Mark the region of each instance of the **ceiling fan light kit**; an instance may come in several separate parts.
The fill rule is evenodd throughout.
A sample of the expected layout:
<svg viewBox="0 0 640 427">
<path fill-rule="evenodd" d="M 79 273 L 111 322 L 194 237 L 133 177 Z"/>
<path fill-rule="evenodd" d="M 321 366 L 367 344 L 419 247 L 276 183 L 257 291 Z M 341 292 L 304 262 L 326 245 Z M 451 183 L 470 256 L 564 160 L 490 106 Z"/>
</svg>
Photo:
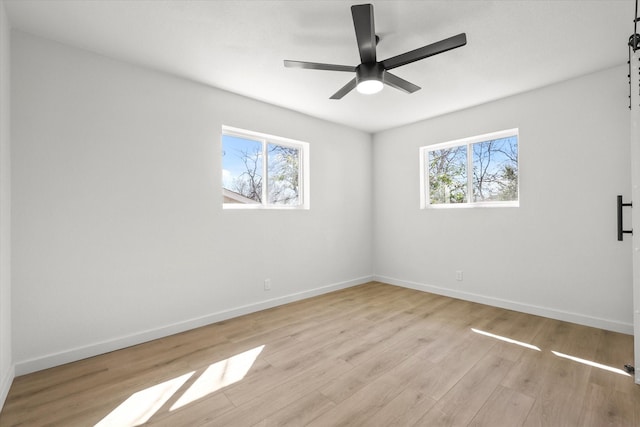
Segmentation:
<svg viewBox="0 0 640 427">
<path fill-rule="evenodd" d="M 376 46 L 379 38 L 375 33 L 373 10 L 373 5 L 369 4 L 351 6 L 351 10 L 361 62 L 358 66 L 351 66 L 288 60 L 284 60 L 284 66 L 290 68 L 300 68 L 331 71 L 355 72 L 356 76 L 329 98 L 332 99 L 340 99 L 355 88 L 359 93 L 368 94 L 380 92 L 385 84 L 406 93 L 413 93 L 421 88 L 389 72 L 388 70 L 466 45 L 466 34 L 462 33 L 440 41 L 387 59 L 379 62 L 376 56 Z"/>
<path fill-rule="evenodd" d="M 371 80 L 366 80 L 362 81 L 357 84 L 356 89 L 359 93 L 364 94 L 374 94 L 379 92 L 383 89 L 383 85 L 382 81 L 373 79 Z"/>
</svg>

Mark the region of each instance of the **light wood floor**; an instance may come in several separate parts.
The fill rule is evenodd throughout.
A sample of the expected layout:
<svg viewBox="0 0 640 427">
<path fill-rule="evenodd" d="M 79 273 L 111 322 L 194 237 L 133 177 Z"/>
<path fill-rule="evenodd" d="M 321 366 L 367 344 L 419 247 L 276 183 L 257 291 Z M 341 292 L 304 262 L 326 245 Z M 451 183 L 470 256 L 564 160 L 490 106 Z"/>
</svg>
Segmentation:
<svg viewBox="0 0 640 427">
<path fill-rule="evenodd" d="M 620 369 L 633 360 L 633 337 L 373 282 L 230 320 L 90 359 L 16 378 L 0 417 L 0 426 L 60 425 L 67 426 L 121 425 L 126 417 L 152 425 L 175 426 L 329 426 L 350 425 L 375 426 L 635 426 L 640 425 L 640 386 L 634 385 L 631 377 L 602 368 Z M 551 352 L 601 364 L 598 368 Z"/>
</svg>

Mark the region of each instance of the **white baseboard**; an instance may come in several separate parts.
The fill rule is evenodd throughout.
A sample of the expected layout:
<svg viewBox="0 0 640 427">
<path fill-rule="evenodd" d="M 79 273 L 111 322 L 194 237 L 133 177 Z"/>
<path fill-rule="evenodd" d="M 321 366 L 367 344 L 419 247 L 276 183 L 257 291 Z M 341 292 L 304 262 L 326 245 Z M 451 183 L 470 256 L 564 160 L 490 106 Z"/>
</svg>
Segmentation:
<svg viewBox="0 0 640 427">
<path fill-rule="evenodd" d="M 221 321 L 319 295 L 338 290 L 366 283 L 373 280 L 373 276 L 366 276 L 341 282 L 254 303 L 241 306 L 153 329 L 142 331 L 108 340 L 66 350 L 18 362 L 15 365 L 15 375 L 22 375 L 72 362 L 128 347 Z"/>
<path fill-rule="evenodd" d="M 9 392 L 11 386 L 15 377 L 15 366 L 12 365 L 6 375 L 0 379 L 0 412 L 3 407 Z"/>
<path fill-rule="evenodd" d="M 569 322 L 632 335 L 633 333 L 633 324 L 576 313 L 559 310 L 492 297 L 446 288 L 378 275 L 374 275 L 374 280 L 380 282 L 403 287 L 465 300 L 526 313 Z"/>
</svg>

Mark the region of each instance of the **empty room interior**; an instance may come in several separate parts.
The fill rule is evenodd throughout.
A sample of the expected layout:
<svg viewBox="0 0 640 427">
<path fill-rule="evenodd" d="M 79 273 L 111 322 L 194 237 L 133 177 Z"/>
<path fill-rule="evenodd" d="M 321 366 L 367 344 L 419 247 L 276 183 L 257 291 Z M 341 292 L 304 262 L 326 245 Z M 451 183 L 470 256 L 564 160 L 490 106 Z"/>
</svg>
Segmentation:
<svg viewBox="0 0 640 427">
<path fill-rule="evenodd" d="M 640 163 L 637 1 L 354 1 L 0 0 L 0 426 L 308 426 L 573 426 L 640 426 L 640 375 L 633 370 L 640 357 L 640 232 Z"/>
</svg>

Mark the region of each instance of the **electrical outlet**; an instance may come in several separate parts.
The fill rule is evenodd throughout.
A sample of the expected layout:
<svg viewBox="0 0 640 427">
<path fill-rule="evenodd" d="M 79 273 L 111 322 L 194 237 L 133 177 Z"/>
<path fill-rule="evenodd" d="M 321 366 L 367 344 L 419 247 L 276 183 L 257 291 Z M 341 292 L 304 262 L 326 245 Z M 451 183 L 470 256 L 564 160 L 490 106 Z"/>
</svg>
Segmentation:
<svg viewBox="0 0 640 427">
<path fill-rule="evenodd" d="M 459 270 L 455 272 L 456 276 L 455 276 L 457 281 L 462 281 L 463 279 L 463 271 Z"/>
<path fill-rule="evenodd" d="M 264 282 L 264 290 L 266 291 L 271 290 L 271 279 L 265 279 Z"/>
</svg>

